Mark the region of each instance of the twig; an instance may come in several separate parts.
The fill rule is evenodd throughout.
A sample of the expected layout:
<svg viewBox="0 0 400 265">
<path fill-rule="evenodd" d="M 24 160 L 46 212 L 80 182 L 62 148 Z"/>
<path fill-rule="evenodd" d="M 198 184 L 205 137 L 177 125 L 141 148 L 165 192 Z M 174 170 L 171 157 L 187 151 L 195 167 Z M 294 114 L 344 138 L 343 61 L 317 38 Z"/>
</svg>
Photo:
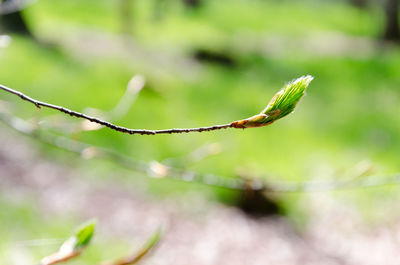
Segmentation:
<svg viewBox="0 0 400 265">
<path fill-rule="evenodd" d="M 125 116 L 128 112 L 132 105 L 138 97 L 138 95 L 144 87 L 146 82 L 144 76 L 137 74 L 139 75 L 134 75 L 129 81 L 124 94 L 116 105 L 112 110 L 108 112 L 106 117 L 111 117 L 111 120 L 118 120 Z"/>
<path fill-rule="evenodd" d="M 38 108 L 44 107 L 56 110 L 72 116 L 88 120 L 95 123 L 102 125 L 119 132 L 131 134 L 149 135 L 162 134 L 173 134 L 182 133 L 199 132 L 219 130 L 233 127 L 232 123 L 228 124 L 219 125 L 215 125 L 207 127 L 191 128 L 178 128 L 159 130 L 134 129 L 130 129 L 125 127 L 119 126 L 92 116 L 77 112 L 61 106 L 51 104 L 34 99 L 26 95 L 19 91 L 10 88 L 0 84 L 0 89 L 20 97 L 21 99 L 29 102 L 33 104 Z"/>
<path fill-rule="evenodd" d="M 42 135 L 39 130 L 25 121 L 0 111 L 0 119 L 16 130 L 26 135 L 35 137 L 44 142 L 81 155 L 88 158 L 94 157 L 112 160 L 129 169 L 144 173 L 157 178 L 167 178 L 189 182 L 197 182 L 202 184 L 235 190 L 260 190 L 269 193 L 279 193 L 318 192 L 381 186 L 393 184 L 400 184 L 400 174 L 396 174 L 382 177 L 378 176 L 370 176 L 355 180 L 353 179 L 341 181 L 311 182 L 294 183 L 290 182 L 267 182 L 261 178 L 229 178 L 208 174 L 203 174 L 173 167 L 154 161 L 148 163 L 136 160 L 107 149 L 93 146 L 63 137 L 50 134 Z M 283 89 L 275 95 L 266 108 L 259 114 L 244 120 L 233 122 L 229 124 L 187 129 L 145 130 L 137 130 L 125 128 L 60 106 L 50 104 L 33 99 L 20 92 L 0 84 L 2 90 L 18 96 L 23 100 L 30 102 L 37 107 L 47 107 L 76 117 L 85 119 L 121 132 L 133 134 L 146 134 L 150 135 L 166 133 L 177 133 L 198 132 L 216 130 L 227 128 L 245 128 L 265 126 L 285 116 L 291 112 L 304 93 L 305 89 L 312 80 L 311 76 L 303 76 L 285 85 Z"/>
<path fill-rule="evenodd" d="M 108 262 L 100 264 L 103 265 L 131 265 L 139 263 L 146 256 L 148 256 L 149 252 L 153 251 L 157 245 L 158 245 L 161 238 L 162 232 L 160 227 L 136 253 L 127 256 L 123 258 L 113 262 Z"/>
<path fill-rule="evenodd" d="M 375 188 L 393 185 L 400 185 L 400 173 L 396 173 L 389 175 L 374 175 L 366 176 L 361 179 L 354 180 L 334 181 L 317 182 L 317 181 L 302 183 L 298 184 L 290 185 L 281 184 L 280 186 L 276 186 L 270 192 L 300 193 L 309 192 L 309 193 L 316 192 L 342 191 L 347 190 L 351 190 L 365 188 Z"/>
<path fill-rule="evenodd" d="M 9 127 L 24 135 L 34 138 L 46 144 L 71 152 L 75 153 L 87 159 L 95 158 L 109 160 L 114 162 L 127 169 L 145 174 L 154 178 L 161 179 L 167 178 L 187 182 L 196 182 L 205 185 L 234 190 L 242 190 L 244 186 L 244 180 L 239 178 L 229 178 L 208 174 L 202 174 L 183 169 L 175 168 L 156 161 L 146 162 L 132 158 L 106 148 L 95 146 L 81 142 L 62 136 L 49 133 L 43 133 L 40 129 L 21 119 L 4 112 L 0 111 L 0 120 Z"/>
<path fill-rule="evenodd" d="M 76 153 L 87 158 L 98 158 L 112 161 L 127 169 L 143 173 L 152 177 L 160 179 L 168 178 L 179 181 L 200 183 L 204 185 L 240 191 L 248 189 L 258 190 L 262 190 L 267 193 L 306 193 L 323 192 L 378 187 L 389 185 L 400 185 L 400 174 L 396 174 L 383 176 L 373 175 L 361 178 L 338 181 L 311 181 L 298 183 L 294 182 L 267 181 L 259 177 L 253 177 L 245 176 L 238 178 L 231 178 L 210 174 L 203 174 L 183 169 L 171 167 L 156 161 L 148 162 L 140 161 L 105 148 L 94 146 L 65 137 L 49 133 L 43 134 L 41 131 L 22 119 L 0 111 L 0 120 L 9 127 L 24 135 L 33 137 L 45 143 L 70 152 Z"/>
<path fill-rule="evenodd" d="M 20 98 L 33 104 L 38 108 L 44 107 L 56 110 L 74 117 L 80 118 L 102 125 L 119 132 L 131 134 L 149 135 L 162 134 L 171 134 L 197 132 L 212 131 L 230 128 L 244 129 L 269 125 L 278 120 L 293 112 L 297 104 L 303 96 L 307 87 L 313 79 L 313 77 L 308 75 L 309 76 L 303 76 L 288 83 L 272 98 L 266 108 L 260 113 L 249 118 L 225 124 L 206 127 L 190 128 L 178 128 L 159 130 L 135 129 L 131 129 L 124 127 L 118 126 L 112 123 L 78 112 L 69 109 L 61 106 L 51 104 L 34 99 L 26 95 L 19 91 L 10 88 L 0 84 L 0 89 L 20 97 Z"/>
</svg>

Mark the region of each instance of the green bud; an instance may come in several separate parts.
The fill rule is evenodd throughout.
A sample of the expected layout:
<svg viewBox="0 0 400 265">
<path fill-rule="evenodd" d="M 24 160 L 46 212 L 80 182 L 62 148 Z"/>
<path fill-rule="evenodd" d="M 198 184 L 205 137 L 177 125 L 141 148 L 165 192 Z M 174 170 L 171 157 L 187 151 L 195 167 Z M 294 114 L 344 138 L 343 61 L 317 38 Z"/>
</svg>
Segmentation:
<svg viewBox="0 0 400 265">
<path fill-rule="evenodd" d="M 238 121 L 232 123 L 232 127 L 237 128 L 244 128 L 259 127 L 264 126 L 270 124 L 279 119 L 284 117 L 289 114 L 293 112 L 297 104 L 303 96 L 307 87 L 313 79 L 313 77 L 309 75 L 303 76 L 292 81 L 287 84 L 277 93 L 274 96 L 270 101 L 266 108 L 259 114 L 244 120 Z"/>
<path fill-rule="evenodd" d="M 95 226 L 95 221 L 90 221 L 81 225 L 71 237 L 70 237 L 63 243 L 58 251 L 50 255 L 45 257 L 40 261 L 39 265 L 50 265 L 59 263 L 70 260 L 80 255 L 88 245 L 93 237 Z"/>
<path fill-rule="evenodd" d="M 77 249 L 86 247 L 90 242 L 93 236 L 95 228 L 96 222 L 92 220 L 83 224 L 78 228 L 73 237 L 77 240 L 76 241 L 74 245 L 74 249 Z"/>
<path fill-rule="evenodd" d="M 305 93 L 305 91 L 308 86 L 313 79 L 313 77 L 309 75 L 303 76 L 285 85 L 271 100 L 268 105 L 261 113 L 267 115 L 271 117 L 275 120 L 279 119 L 293 112 L 297 104 Z"/>
</svg>

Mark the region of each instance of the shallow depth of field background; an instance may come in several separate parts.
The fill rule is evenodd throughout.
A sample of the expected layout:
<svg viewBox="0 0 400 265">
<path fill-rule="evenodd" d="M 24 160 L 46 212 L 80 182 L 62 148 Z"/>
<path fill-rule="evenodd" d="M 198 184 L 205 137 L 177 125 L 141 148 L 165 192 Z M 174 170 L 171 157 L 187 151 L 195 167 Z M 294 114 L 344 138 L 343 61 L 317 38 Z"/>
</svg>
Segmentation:
<svg viewBox="0 0 400 265">
<path fill-rule="evenodd" d="M 179 168 L 231 178 L 262 178 L 270 182 L 283 181 L 291 183 L 322 181 L 332 182 L 373 175 L 377 180 L 400 172 L 400 47 L 396 42 L 381 41 L 385 25 L 385 15 L 379 1 L 360 7 L 345 1 L 199 0 L 199 7 L 172 0 L 85 0 L 38 0 L 24 9 L 23 16 L 35 38 L 11 33 L 0 36 L 0 83 L 23 92 L 36 99 L 95 115 L 94 108 L 106 112 L 112 110 L 125 92 L 129 79 L 138 74 L 146 78 L 145 85 L 126 115 L 114 123 L 131 128 L 157 129 L 196 127 L 220 124 L 248 117 L 259 112 L 284 83 L 310 73 L 315 79 L 294 113 L 268 127 L 244 130 L 227 130 L 177 135 L 131 136 L 107 129 L 79 131 L 80 121 L 50 110 L 38 110 L 31 104 L 0 91 L 0 108 L 58 135 L 108 149 L 144 162 L 152 163 L 156 161 Z M 139 245 L 160 225 L 166 228 L 160 247 L 143 264 L 230 264 L 228 251 L 231 238 L 216 241 L 212 235 L 237 217 L 246 222 L 271 225 L 271 219 L 286 226 L 297 236 L 312 244 L 320 237 L 356 238 L 343 246 L 339 239 L 332 239 L 327 245 L 319 244 L 324 254 L 341 258 L 314 264 L 370 264 L 393 264 L 395 249 L 399 247 L 399 185 L 370 188 L 354 188 L 342 191 L 275 193 L 270 198 L 279 208 L 272 217 L 257 218 L 244 214 L 238 206 L 239 192 L 193 183 L 159 178 L 125 169 L 112 161 L 89 159 L 21 135 L 0 122 L 0 264 L 33 264 L 56 249 L 78 224 L 90 218 L 97 218 L 99 228 L 89 250 L 72 264 L 92 264 L 122 256 Z M 269 253 L 231 247 L 245 256 L 238 259 L 243 264 L 265 264 L 258 254 L 286 256 L 272 246 Z M 237 240 L 256 249 L 267 244 L 269 239 L 261 237 L 256 241 Z M 191 222 L 187 231 L 171 239 L 168 235 L 186 224 Z M 209 239 L 199 238 L 197 225 L 203 228 L 206 222 Z M 300 259 L 287 260 L 283 259 L 268 264 L 303 264 Z M 223 211 L 232 211 L 232 218 L 224 218 L 222 226 L 216 220 Z M 302 251 L 304 243 L 293 243 L 293 252 Z M 197 160 L 198 150 L 208 150 L 210 154 Z M 368 241 L 382 243 L 369 249 Z M 179 253 L 179 241 L 187 249 Z M 167 253 L 157 258 L 158 251 Z M 377 259 L 364 260 L 369 255 Z M 195 245 L 198 240 L 205 244 Z"/>
</svg>

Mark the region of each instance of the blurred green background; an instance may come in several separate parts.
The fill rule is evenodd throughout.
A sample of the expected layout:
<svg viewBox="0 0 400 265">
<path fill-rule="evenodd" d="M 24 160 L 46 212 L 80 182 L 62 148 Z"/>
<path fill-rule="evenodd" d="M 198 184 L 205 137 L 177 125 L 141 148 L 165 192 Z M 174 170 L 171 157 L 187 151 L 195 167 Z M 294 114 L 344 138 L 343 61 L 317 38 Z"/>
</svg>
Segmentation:
<svg viewBox="0 0 400 265">
<path fill-rule="evenodd" d="M 107 148 L 142 161 L 160 161 L 198 172 L 236 178 L 240 175 L 264 178 L 268 181 L 291 181 L 340 180 L 349 177 L 350 171 L 362 162 L 379 177 L 400 172 L 400 50 L 395 41 L 384 40 L 386 14 L 380 2 L 334 1 L 257 0 L 191 1 L 155 0 L 139 1 L 117 0 L 39 0 L 22 9 L 22 15 L 31 33 L 20 34 L 4 30 L 0 52 L 0 83 L 23 92 L 34 98 L 82 112 L 89 112 L 88 107 L 110 112 L 124 94 L 129 80 L 138 73 L 146 78 L 146 84 L 127 114 L 114 123 L 131 128 L 158 129 L 195 127 L 226 123 L 254 115 L 264 108 L 271 96 L 290 80 L 309 73 L 316 78 L 293 114 L 268 127 L 244 130 L 227 130 L 197 134 L 142 136 L 121 134 L 105 128 L 92 131 L 78 131 L 74 129 L 79 120 L 62 117 L 63 134 L 72 139 Z M 171 196 L 189 196 L 194 191 L 199 191 L 210 200 L 236 204 L 237 192 L 191 183 L 153 179 L 121 169 L 116 164 L 95 160 L 82 160 L 72 154 L 41 144 L 36 144 L 44 156 L 76 169 L 93 182 L 112 181 L 136 190 L 141 189 L 160 199 Z M 59 221 L 38 215 L 28 201 L 18 205 L 1 196 L 0 233 L 3 238 L 0 244 L 4 257 L 10 243 L 24 238 L 61 237 L 69 233 L 79 217 L 59 217 Z M 370 221 L 387 217 L 387 208 L 399 197 L 396 185 L 373 189 L 360 189 L 334 194 L 347 203 L 356 204 Z M 41 120 L 44 126 L 60 119 L 59 114 L 50 110 L 36 110 L 32 105 L 5 93 L 0 93 L 0 100 L 12 103 L 12 113 L 27 120 Z M 286 194 L 279 194 L 277 201 L 286 216 L 296 224 L 307 223 L 307 207 L 299 202 L 304 193 Z M 193 163 L 182 162 L 191 152 L 211 143 L 216 143 L 221 152 Z"/>
</svg>

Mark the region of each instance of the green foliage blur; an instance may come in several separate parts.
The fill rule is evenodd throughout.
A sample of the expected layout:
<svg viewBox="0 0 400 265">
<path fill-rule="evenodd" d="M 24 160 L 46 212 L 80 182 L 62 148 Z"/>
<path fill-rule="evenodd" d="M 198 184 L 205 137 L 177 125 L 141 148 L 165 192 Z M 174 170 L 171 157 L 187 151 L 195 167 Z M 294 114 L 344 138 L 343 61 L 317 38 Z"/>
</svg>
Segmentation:
<svg viewBox="0 0 400 265">
<path fill-rule="evenodd" d="M 100 130 L 83 132 L 64 131 L 70 137 L 88 143 L 108 148 L 143 161 L 176 161 L 208 143 L 220 143 L 221 153 L 183 167 L 199 172 L 235 178 L 238 172 L 244 172 L 250 176 L 261 176 L 270 181 L 307 181 L 342 178 L 348 170 L 361 161 L 369 161 L 380 175 L 400 172 L 400 50 L 398 46 L 378 42 L 383 26 L 381 9 L 377 5 L 362 9 L 341 1 L 305 1 L 245 0 L 202 1 L 199 7 L 187 7 L 180 1 L 129 1 L 128 10 L 121 10 L 122 1 L 98 0 L 40 0 L 23 10 L 23 16 L 36 39 L 10 34 L 11 42 L 8 46 L 0 48 L 0 83 L 21 91 L 34 98 L 84 112 L 91 108 L 109 111 L 117 104 L 132 76 L 140 74 L 146 78 L 146 85 L 129 111 L 117 124 L 131 128 L 148 129 L 185 128 L 221 124 L 245 118 L 258 113 L 285 83 L 300 76 L 309 74 L 315 77 L 304 97 L 293 114 L 267 127 L 242 130 L 227 130 L 197 134 L 142 136 L 121 134 L 105 128 Z M 120 169 L 115 164 L 98 161 L 83 161 L 70 154 L 45 145 L 39 145 L 44 155 L 95 176 L 90 181 L 97 182 L 113 178 L 134 190 L 135 185 L 147 177 Z M 15 207 L 2 198 L 0 202 L 8 212 L 0 211 L 0 222 L 15 219 L 28 230 L 30 226 L 34 238 L 54 230 L 52 234 L 60 236 L 70 229 L 72 221 L 63 219 L 56 225 L 35 215 L 29 204 Z M 237 193 L 206 186 L 167 180 L 149 179 L 146 190 L 157 197 L 176 196 L 199 190 L 211 200 L 234 203 Z M 379 214 L 380 204 L 385 200 L 398 198 L 398 187 L 392 186 L 385 188 L 355 191 L 345 195 L 369 213 Z M 50 120 L 59 113 L 49 110 L 36 111 L 33 106 L 13 96 L 0 92 L 0 99 L 12 102 L 14 114 L 27 119 L 34 117 Z M 291 219 L 306 219 L 303 207 L 298 201 L 302 194 L 280 194 L 279 201 Z M 3 237 L 0 247 L 15 239 L 13 232 L 2 225 L 0 231 Z M 198 54 L 205 52 L 225 59 L 205 59 Z M 75 118 L 66 118 L 72 123 L 77 122 Z M 87 260 L 97 260 L 88 254 Z"/>
</svg>

